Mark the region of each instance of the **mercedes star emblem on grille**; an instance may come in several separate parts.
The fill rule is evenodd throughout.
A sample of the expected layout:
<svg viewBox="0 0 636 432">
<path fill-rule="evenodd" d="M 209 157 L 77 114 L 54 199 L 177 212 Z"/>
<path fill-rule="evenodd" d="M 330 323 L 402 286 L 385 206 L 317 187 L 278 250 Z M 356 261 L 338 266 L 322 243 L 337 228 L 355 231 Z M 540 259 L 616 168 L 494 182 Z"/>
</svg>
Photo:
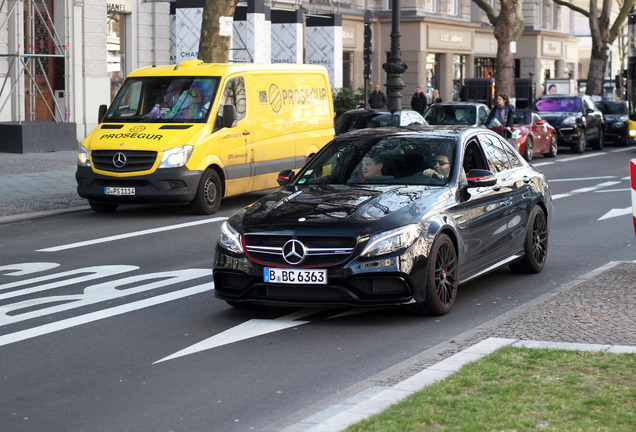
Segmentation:
<svg viewBox="0 0 636 432">
<path fill-rule="evenodd" d="M 122 168 L 126 165 L 127 159 L 124 153 L 118 152 L 113 157 L 113 165 L 118 168 Z"/>
<path fill-rule="evenodd" d="M 304 260 L 306 251 L 305 250 L 305 246 L 298 240 L 293 239 L 286 242 L 283 247 L 282 252 L 283 257 L 286 262 L 292 265 L 298 265 Z"/>
</svg>

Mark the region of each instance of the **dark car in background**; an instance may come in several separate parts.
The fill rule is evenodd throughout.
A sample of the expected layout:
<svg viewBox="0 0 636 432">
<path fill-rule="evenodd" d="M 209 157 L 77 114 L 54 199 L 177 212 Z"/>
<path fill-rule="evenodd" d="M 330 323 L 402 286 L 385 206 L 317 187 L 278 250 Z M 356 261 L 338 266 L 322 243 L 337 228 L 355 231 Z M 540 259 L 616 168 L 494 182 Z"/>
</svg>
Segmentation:
<svg viewBox="0 0 636 432">
<path fill-rule="evenodd" d="M 490 110 L 487 105 L 482 103 L 470 102 L 447 102 L 445 103 L 437 103 L 430 106 L 424 114 L 424 118 L 429 125 L 451 125 L 474 126 L 484 125 L 489 114 Z"/>
<path fill-rule="evenodd" d="M 632 144 L 636 141 L 630 141 L 628 130 L 628 103 L 625 101 L 602 101 L 595 104 L 600 109 L 604 116 L 604 137 L 605 143 L 610 143 L 625 146 Z"/>
<path fill-rule="evenodd" d="M 516 109 L 513 114 L 513 136 L 517 141 L 518 151 L 527 161 L 531 161 L 536 154 L 542 154 L 547 157 L 555 157 L 557 153 L 557 133 L 555 128 L 553 127 L 536 112 L 525 109 Z"/>
<path fill-rule="evenodd" d="M 557 130 L 558 138 L 558 145 L 569 146 L 573 152 L 578 153 L 584 152 L 588 144 L 592 145 L 593 149 L 598 150 L 603 148 L 604 137 L 603 132 L 603 114 L 596 106 L 593 100 L 588 95 L 542 95 L 533 104 L 533 110 L 538 111 L 542 118 L 547 121 Z"/>
<path fill-rule="evenodd" d="M 393 112 L 373 110 L 371 109 L 353 109 L 345 112 L 337 117 L 335 121 L 335 134 L 338 135 L 360 129 L 393 126 L 398 126 L 425 125 L 427 124 L 423 117 L 417 111 L 406 109 Z"/>
<path fill-rule="evenodd" d="M 296 174 L 292 168 L 278 174 L 281 187 L 230 217 L 223 225 L 218 239 L 213 268 L 215 296 L 233 306 L 251 305 L 316 306 L 378 306 L 411 305 L 418 313 L 439 315 L 448 313 L 456 300 L 458 285 L 506 264 L 517 273 L 539 273 L 546 261 L 552 204 L 546 176 L 527 163 L 501 136 L 483 128 L 424 126 L 418 127 L 366 129 L 340 135 L 322 149 Z M 384 166 L 362 181 L 355 172 L 370 159 Z"/>
</svg>

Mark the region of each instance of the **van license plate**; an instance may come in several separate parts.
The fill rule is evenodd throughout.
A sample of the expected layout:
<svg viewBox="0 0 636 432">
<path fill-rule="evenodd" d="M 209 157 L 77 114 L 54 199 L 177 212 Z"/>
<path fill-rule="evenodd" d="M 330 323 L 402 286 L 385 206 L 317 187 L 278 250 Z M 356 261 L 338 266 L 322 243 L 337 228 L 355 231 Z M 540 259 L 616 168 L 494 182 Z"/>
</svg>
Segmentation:
<svg viewBox="0 0 636 432">
<path fill-rule="evenodd" d="M 271 268 L 264 268 L 264 281 L 267 283 L 279 283 L 288 284 L 311 285 L 319 284 L 322 285 L 327 284 L 327 269 L 293 269 Z"/>
<path fill-rule="evenodd" d="M 133 187 L 105 187 L 104 190 L 104 194 L 107 195 L 135 195 L 135 188 Z"/>
</svg>

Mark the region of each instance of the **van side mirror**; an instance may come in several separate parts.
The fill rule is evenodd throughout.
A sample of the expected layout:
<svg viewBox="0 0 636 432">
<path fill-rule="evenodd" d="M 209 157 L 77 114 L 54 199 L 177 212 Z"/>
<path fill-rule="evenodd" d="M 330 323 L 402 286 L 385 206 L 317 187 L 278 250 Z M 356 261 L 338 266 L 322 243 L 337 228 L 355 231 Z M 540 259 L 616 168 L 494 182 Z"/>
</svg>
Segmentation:
<svg viewBox="0 0 636 432">
<path fill-rule="evenodd" d="M 235 106 L 231 105 L 223 105 L 222 123 L 222 127 L 229 128 L 233 127 L 234 123 L 237 119 L 237 115 Z"/>
<path fill-rule="evenodd" d="M 103 120 L 107 111 L 107 105 L 103 104 L 99 106 L 98 113 L 98 123 L 101 123 Z"/>
<path fill-rule="evenodd" d="M 284 170 L 279 172 L 277 179 L 278 184 L 283 187 L 289 185 L 293 179 L 295 174 L 295 170 Z"/>
<path fill-rule="evenodd" d="M 488 170 L 480 169 L 472 169 L 466 174 L 468 186 L 468 188 L 472 188 L 493 186 L 497 184 L 497 179 L 494 174 L 494 173 Z"/>
</svg>

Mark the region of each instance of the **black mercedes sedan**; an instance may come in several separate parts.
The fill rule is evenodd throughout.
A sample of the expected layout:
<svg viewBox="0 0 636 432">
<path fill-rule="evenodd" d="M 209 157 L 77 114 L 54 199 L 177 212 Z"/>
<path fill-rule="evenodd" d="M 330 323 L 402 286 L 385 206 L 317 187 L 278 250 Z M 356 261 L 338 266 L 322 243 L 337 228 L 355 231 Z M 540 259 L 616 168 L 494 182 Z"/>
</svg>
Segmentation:
<svg viewBox="0 0 636 432">
<path fill-rule="evenodd" d="M 304 306 L 367 306 L 410 305 L 419 313 L 437 315 L 448 313 L 456 300 L 458 285 L 504 265 L 519 273 L 539 273 L 546 263 L 552 204 L 546 176 L 527 163 L 500 135 L 486 129 L 445 126 L 365 129 L 336 137 L 295 173 L 292 169 L 280 173 L 278 179 L 282 187 L 236 213 L 223 224 L 217 243 L 213 271 L 216 297 L 238 307 L 248 304 Z"/>
</svg>

